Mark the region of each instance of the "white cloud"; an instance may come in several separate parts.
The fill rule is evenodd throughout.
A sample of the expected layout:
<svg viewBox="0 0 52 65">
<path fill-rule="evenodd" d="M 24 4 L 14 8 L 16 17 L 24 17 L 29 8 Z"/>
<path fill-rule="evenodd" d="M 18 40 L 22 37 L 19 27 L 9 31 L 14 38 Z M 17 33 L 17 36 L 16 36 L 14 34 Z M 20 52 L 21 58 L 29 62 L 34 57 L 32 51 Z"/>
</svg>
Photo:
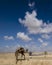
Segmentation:
<svg viewBox="0 0 52 65">
<path fill-rule="evenodd" d="M 38 41 L 42 42 L 41 43 L 40 47 L 45 47 L 49 44 L 46 42 L 44 42 L 42 38 L 38 38 Z"/>
<path fill-rule="evenodd" d="M 44 42 L 39 46 L 43 48 L 44 47 L 48 46 L 48 43 L 46 42 Z"/>
<path fill-rule="evenodd" d="M 14 40 L 14 37 L 12 36 L 4 36 L 4 39 L 7 40 Z"/>
<path fill-rule="evenodd" d="M 31 2 L 33 3 L 29 3 L 28 6 L 32 8 L 33 6 L 34 8 L 35 2 Z"/>
<path fill-rule="evenodd" d="M 48 49 L 49 50 L 46 46 L 49 44 L 47 42 L 41 44 L 41 47 L 37 46 L 35 42 L 32 41 L 30 43 L 27 43 L 28 44 L 22 45 L 17 43 L 18 44 L 12 45 L 11 47 L 10 45 L 6 45 L 6 46 L 0 48 L 0 50 L 2 50 L 2 52 L 15 52 L 17 48 L 18 49 L 19 47 L 21 47 L 21 46 L 24 47 L 25 49 L 28 49 L 29 51 L 36 51 L 37 52 L 37 51 L 42 51 L 43 50 L 44 51 L 44 47 L 46 50 Z M 46 48 L 47 48 L 47 49 Z"/>
<path fill-rule="evenodd" d="M 41 31 L 41 33 L 46 33 L 44 34 L 52 33 L 52 23 L 49 23 L 48 25 L 47 23 L 45 27 L 44 25 Z"/>
<path fill-rule="evenodd" d="M 26 26 L 28 31 L 30 34 L 34 34 L 47 33 L 45 34 L 50 33 L 52 32 L 52 23 L 47 24 L 42 22 L 44 21 L 42 20 L 40 20 L 36 17 L 37 15 L 36 11 L 32 11 L 32 13 L 26 12 L 26 14 L 23 20 L 20 18 L 19 17 L 19 22 L 25 26 L 25 28 Z"/>
<path fill-rule="evenodd" d="M 38 42 L 39 40 L 42 44 L 43 42 L 44 41 L 40 38 L 38 38 Z"/>
<path fill-rule="evenodd" d="M 48 46 L 48 42 L 44 41 L 43 38 L 48 39 L 51 37 L 47 34 L 43 34 L 42 36 L 43 37 L 38 39 L 41 43 L 40 47 L 44 49 L 44 47 L 47 47 Z"/>
<path fill-rule="evenodd" d="M 43 34 L 42 37 L 42 38 L 49 39 L 51 37 L 47 34 Z"/>
<path fill-rule="evenodd" d="M 17 38 L 19 38 L 25 41 L 28 41 L 33 40 L 29 37 L 27 37 L 29 36 L 23 33 L 23 32 L 19 32 L 18 34 L 17 32 Z"/>
</svg>

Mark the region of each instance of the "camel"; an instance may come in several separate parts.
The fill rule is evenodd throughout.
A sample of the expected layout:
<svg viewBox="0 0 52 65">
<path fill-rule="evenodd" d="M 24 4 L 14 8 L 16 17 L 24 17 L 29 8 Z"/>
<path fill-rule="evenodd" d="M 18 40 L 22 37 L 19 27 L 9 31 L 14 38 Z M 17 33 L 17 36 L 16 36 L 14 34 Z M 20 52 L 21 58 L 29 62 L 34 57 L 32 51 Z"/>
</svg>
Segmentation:
<svg viewBox="0 0 52 65">
<path fill-rule="evenodd" d="M 16 65 L 17 63 L 17 62 L 19 59 L 18 58 L 19 55 L 20 53 L 22 58 L 24 55 L 24 59 L 25 61 L 25 56 L 24 52 L 25 54 L 25 49 L 22 47 L 21 47 L 15 51 L 16 61 Z"/>
</svg>

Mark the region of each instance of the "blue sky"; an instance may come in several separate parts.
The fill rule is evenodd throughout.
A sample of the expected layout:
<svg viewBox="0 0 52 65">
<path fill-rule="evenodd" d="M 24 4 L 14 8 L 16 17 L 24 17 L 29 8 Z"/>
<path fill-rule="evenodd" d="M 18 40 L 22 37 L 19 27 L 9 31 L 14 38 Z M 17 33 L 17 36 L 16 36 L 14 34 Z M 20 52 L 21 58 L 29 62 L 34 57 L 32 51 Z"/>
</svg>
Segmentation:
<svg viewBox="0 0 52 65">
<path fill-rule="evenodd" d="M 0 52 L 6 52 L 15 51 L 17 47 L 22 46 L 29 49 L 29 50 L 36 51 L 52 51 L 52 0 L 0 0 Z"/>
</svg>

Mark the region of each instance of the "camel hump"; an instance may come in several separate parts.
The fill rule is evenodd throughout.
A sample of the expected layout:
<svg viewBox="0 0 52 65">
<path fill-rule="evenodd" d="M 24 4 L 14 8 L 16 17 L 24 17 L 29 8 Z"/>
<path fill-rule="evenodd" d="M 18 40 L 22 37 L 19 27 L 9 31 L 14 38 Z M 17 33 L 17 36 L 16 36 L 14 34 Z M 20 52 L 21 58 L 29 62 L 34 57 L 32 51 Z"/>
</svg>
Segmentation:
<svg viewBox="0 0 52 65">
<path fill-rule="evenodd" d="M 22 47 L 18 47 L 15 52 L 24 51 L 26 50 Z"/>
<path fill-rule="evenodd" d="M 20 47 L 20 50 L 24 50 L 24 48 L 22 47 Z"/>
</svg>

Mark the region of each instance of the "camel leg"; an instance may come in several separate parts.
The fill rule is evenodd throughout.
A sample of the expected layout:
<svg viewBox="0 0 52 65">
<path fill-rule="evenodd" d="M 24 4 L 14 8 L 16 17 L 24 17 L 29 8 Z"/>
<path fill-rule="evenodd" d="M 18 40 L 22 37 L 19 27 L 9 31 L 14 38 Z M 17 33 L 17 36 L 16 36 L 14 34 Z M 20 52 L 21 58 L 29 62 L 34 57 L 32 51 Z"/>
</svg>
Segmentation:
<svg viewBox="0 0 52 65">
<path fill-rule="evenodd" d="M 18 61 L 18 56 L 16 56 L 16 65 Z"/>
<path fill-rule="evenodd" d="M 24 58 L 25 60 L 25 56 L 24 54 Z"/>
<path fill-rule="evenodd" d="M 17 61 L 16 59 L 16 63 L 17 65 Z"/>
<path fill-rule="evenodd" d="M 23 57 L 22 53 L 21 55 L 21 59 Z"/>
<path fill-rule="evenodd" d="M 24 58 L 25 61 L 25 54 L 23 54 Z"/>
<path fill-rule="evenodd" d="M 16 57 L 16 63 L 17 65 L 17 61 L 18 61 Z"/>
<path fill-rule="evenodd" d="M 21 54 L 21 59 L 24 55 L 24 61 L 25 59 L 25 54 Z"/>
</svg>

